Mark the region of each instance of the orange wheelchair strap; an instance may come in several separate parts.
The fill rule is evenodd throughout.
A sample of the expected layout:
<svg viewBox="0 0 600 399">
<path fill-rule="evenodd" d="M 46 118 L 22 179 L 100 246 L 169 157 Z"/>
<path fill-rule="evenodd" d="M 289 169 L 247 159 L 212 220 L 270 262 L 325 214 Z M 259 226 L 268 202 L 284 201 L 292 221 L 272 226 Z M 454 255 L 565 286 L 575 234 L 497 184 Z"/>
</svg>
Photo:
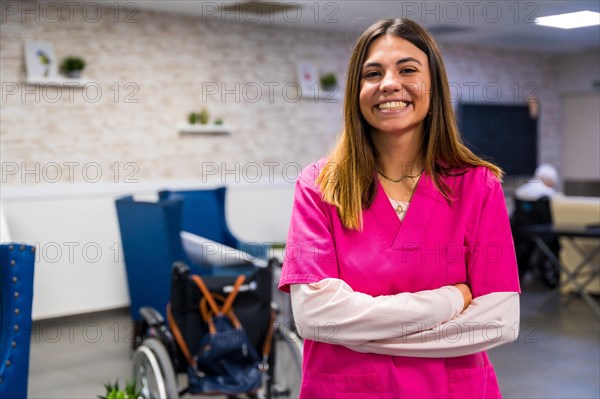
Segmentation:
<svg viewBox="0 0 600 399">
<path fill-rule="evenodd" d="M 195 362 L 193 358 L 177 324 L 173 316 L 170 301 L 167 305 L 167 317 L 174 337 L 177 343 L 187 360 L 191 367 L 195 367 Z"/>
<path fill-rule="evenodd" d="M 230 311 L 233 304 L 238 294 L 239 290 L 245 279 L 245 275 L 239 275 L 236 280 L 234 284 L 233 288 L 230 294 L 228 295 L 222 308 L 220 309 L 215 301 L 212 293 L 208 289 L 204 283 L 201 277 L 197 275 L 192 275 L 191 277 L 198 287 L 208 302 L 211 309 L 215 315 L 226 314 Z"/>
<path fill-rule="evenodd" d="M 272 345 L 272 341 L 274 333 L 275 325 L 274 327 L 275 317 L 275 311 L 272 310 L 270 319 L 268 332 L 263 346 L 263 357 L 268 357 L 270 354 Z"/>
<path fill-rule="evenodd" d="M 228 313 L 232 306 L 232 305 L 236 298 L 238 293 L 241 286 L 245 280 L 245 276 L 243 275 L 239 275 L 234 284 L 232 291 L 228 296 L 221 310 L 222 313 Z"/>
<path fill-rule="evenodd" d="M 197 275 L 192 275 L 191 278 L 196 284 L 202 293 L 205 298 L 206 298 L 211 309 L 215 315 L 221 314 L 219 308 L 214 299 L 211 293 L 206 286 L 201 278 Z"/>
</svg>

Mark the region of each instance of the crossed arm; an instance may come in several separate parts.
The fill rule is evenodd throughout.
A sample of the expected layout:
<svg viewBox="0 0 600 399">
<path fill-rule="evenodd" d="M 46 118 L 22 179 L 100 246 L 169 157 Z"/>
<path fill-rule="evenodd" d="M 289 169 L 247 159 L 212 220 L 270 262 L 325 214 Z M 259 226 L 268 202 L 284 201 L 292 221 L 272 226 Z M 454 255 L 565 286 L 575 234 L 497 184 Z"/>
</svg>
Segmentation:
<svg viewBox="0 0 600 399">
<path fill-rule="evenodd" d="M 494 292 L 471 300 L 471 292 L 465 284 L 447 286 L 433 290 L 374 297 L 353 291 L 349 285 L 340 279 L 327 278 L 316 283 L 308 284 L 295 284 L 290 287 L 294 315 L 300 334 L 305 338 L 344 346 L 359 352 L 418 357 L 451 357 L 472 354 L 515 340 L 518 335 L 519 307 L 519 297 L 517 292 Z"/>
</svg>

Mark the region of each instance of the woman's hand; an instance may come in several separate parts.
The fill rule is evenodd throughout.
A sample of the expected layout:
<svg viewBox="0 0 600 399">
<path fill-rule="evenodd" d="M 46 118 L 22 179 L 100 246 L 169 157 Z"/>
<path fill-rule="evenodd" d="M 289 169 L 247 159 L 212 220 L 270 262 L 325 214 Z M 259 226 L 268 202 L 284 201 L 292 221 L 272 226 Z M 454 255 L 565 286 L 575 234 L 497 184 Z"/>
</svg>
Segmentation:
<svg viewBox="0 0 600 399">
<path fill-rule="evenodd" d="M 454 287 L 458 288 L 461 292 L 463 296 L 464 302 L 464 306 L 463 311 L 468 307 L 472 300 L 472 294 L 470 289 L 466 284 L 460 283 L 459 284 L 455 284 Z"/>
</svg>

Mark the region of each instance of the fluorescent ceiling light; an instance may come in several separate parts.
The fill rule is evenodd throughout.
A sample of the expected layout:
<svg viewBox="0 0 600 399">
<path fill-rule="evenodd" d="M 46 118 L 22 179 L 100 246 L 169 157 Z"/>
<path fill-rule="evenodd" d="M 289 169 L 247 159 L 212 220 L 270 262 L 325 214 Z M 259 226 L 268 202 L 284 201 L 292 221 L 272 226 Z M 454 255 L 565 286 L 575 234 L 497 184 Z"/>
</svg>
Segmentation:
<svg viewBox="0 0 600 399">
<path fill-rule="evenodd" d="M 589 11 L 589 10 L 584 11 L 569 13 L 554 15 L 543 17 L 538 17 L 536 20 L 536 24 L 564 29 L 570 29 L 591 26 L 600 25 L 600 13 Z"/>
</svg>

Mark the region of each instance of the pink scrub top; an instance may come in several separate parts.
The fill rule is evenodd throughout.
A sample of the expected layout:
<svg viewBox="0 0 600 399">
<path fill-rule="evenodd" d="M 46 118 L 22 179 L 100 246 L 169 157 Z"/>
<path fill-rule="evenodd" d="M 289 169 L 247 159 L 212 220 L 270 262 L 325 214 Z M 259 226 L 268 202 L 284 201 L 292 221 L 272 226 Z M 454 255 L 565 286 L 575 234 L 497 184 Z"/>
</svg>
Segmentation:
<svg viewBox="0 0 600 399">
<path fill-rule="evenodd" d="M 363 211 L 363 231 L 348 230 L 341 223 L 335 207 L 323 201 L 315 180 L 326 160 L 322 160 L 305 169 L 297 182 L 284 263 L 279 288 L 289 293 L 289 284 L 315 283 L 329 277 L 344 280 L 354 291 L 376 296 L 434 289 L 458 283 L 469 283 L 474 298 L 497 292 L 519 292 L 518 274 L 512 237 L 501 183 L 485 167 L 468 168 L 463 175 L 447 178 L 454 200 L 449 204 L 435 187 L 430 176 L 424 173 L 417 186 L 404 220 L 400 221 L 379 182 L 373 204 Z M 300 397 L 305 399 L 433 398 L 497 398 L 501 396 L 493 368 L 485 352 L 452 358 L 422 358 L 360 353 L 342 346 L 319 341 L 336 340 L 333 328 L 330 337 L 320 337 L 318 341 L 309 339 L 311 331 L 301 332 L 304 337 L 303 379 Z"/>
</svg>

